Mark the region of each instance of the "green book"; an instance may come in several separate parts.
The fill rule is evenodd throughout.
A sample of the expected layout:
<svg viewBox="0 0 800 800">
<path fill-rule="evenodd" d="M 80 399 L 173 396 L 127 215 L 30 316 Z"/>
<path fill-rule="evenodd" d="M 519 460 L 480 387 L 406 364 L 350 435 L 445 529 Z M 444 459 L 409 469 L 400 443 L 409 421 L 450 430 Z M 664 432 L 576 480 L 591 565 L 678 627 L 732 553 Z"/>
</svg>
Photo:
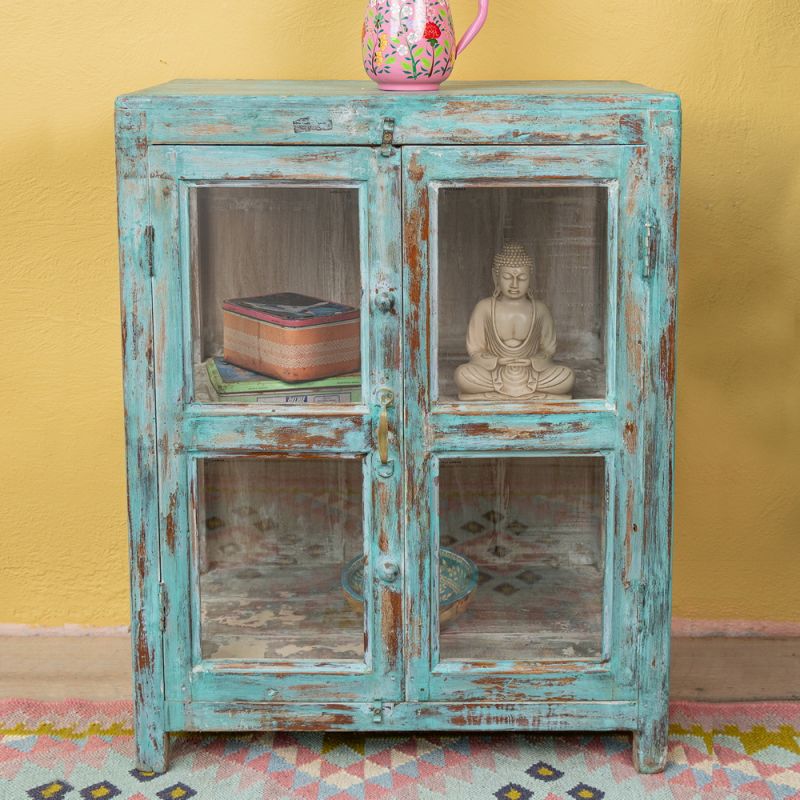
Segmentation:
<svg viewBox="0 0 800 800">
<path fill-rule="evenodd" d="M 290 383 L 242 368 L 229 363 L 220 357 L 213 357 L 206 362 L 209 379 L 216 392 L 222 397 L 242 394 L 265 393 L 298 395 L 304 393 L 337 390 L 348 390 L 361 387 L 361 375 L 357 372 L 307 382 Z"/>
</svg>

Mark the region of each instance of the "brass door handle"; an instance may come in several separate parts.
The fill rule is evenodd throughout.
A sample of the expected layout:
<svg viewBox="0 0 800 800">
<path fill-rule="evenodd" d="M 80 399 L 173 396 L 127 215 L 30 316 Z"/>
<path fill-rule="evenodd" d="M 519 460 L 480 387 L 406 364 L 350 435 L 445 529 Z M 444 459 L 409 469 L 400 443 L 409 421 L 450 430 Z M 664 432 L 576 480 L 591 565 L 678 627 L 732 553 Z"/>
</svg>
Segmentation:
<svg viewBox="0 0 800 800">
<path fill-rule="evenodd" d="M 389 461 L 389 443 L 388 439 L 389 433 L 388 407 L 393 404 L 394 398 L 394 394 L 390 389 L 384 388 L 378 392 L 378 400 L 381 407 L 379 418 L 378 431 L 378 452 L 381 464 L 386 465 Z"/>
</svg>

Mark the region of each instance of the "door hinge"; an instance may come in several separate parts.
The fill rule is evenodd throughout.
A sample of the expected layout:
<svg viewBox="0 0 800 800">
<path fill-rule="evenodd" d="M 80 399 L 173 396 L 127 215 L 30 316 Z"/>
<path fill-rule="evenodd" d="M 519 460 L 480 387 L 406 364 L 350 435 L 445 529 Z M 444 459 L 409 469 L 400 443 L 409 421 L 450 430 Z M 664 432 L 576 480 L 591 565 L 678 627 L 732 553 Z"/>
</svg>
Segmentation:
<svg viewBox="0 0 800 800">
<path fill-rule="evenodd" d="M 637 584 L 636 591 L 636 615 L 637 613 L 636 628 L 638 633 L 640 636 L 644 628 L 644 616 L 646 597 L 646 586 L 645 582 L 641 581 Z"/>
<path fill-rule="evenodd" d="M 166 630 L 167 616 L 167 602 L 166 587 L 164 583 L 160 581 L 159 586 L 160 621 L 159 623 L 160 631 L 163 632 Z"/>
<path fill-rule="evenodd" d="M 146 255 L 148 272 L 151 279 L 154 275 L 154 228 L 151 224 L 145 227 L 145 237 Z"/>
<path fill-rule="evenodd" d="M 659 250 L 660 227 L 654 218 L 650 218 L 645 224 L 645 247 L 643 277 L 650 278 L 653 274 L 656 267 Z"/>
<path fill-rule="evenodd" d="M 395 120 L 392 118 L 385 118 L 383 122 L 383 129 L 381 143 L 381 155 L 384 157 L 391 157 L 393 150 L 393 141 L 395 126 Z"/>
</svg>

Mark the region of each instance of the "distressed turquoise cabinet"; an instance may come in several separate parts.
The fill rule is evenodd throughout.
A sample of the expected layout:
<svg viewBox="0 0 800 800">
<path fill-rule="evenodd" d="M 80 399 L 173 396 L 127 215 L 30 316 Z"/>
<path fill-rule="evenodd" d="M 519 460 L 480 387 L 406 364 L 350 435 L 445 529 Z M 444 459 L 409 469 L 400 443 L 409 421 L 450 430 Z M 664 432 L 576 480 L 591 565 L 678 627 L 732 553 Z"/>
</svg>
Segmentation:
<svg viewBox="0 0 800 800">
<path fill-rule="evenodd" d="M 676 96 L 624 83 L 449 83 L 439 93 L 387 95 L 364 83 L 178 81 L 119 98 L 116 115 L 136 723 L 139 767 L 165 770 L 169 732 L 190 730 L 631 730 L 635 763 L 642 772 L 664 768 L 667 738 L 675 320 L 680 113 Z M 536 346 L 554 334 L 554 361 L 575 377 L 569 396 L 503 388 L 532 361 L 505 356 L 485 367 L 462 370 L 476 348 Z M 350 308 L 341 322 L 306 327 L 254 326 L 230 301 L 290 292 Z M 497 314 L 495 256 L 510 247 L 532 259 L 529 315 L 506 331 Z M 230 389 L 245 354 L 300 369 L 314 362 L 321 374 L 277 384 L 271 365 Z"/>
</svg>

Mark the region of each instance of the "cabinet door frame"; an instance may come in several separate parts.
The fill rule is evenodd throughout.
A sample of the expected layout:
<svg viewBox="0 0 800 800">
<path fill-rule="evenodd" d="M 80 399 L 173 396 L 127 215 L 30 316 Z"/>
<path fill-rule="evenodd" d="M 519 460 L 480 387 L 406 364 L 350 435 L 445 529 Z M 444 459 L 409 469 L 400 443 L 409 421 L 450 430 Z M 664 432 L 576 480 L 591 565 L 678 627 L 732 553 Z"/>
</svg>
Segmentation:
<svg viewBox="0 0 800 800">
<path fill-rule="evenodd" d="M 643 478 L 648 287 L 645 272 L 648 189 L 648 152 L 645 146 L 581 146 L 403 147 L 405 274 L 404 358 L 407 386 L 405 413 L 406 525 L 406 622 L 407 638 L 406 697 L 413 701 L 472 701 L 597 700 L 627 702 L 636 699 L 635 666 L 642 586 L 641 573 L 644 532 Z M 608 186 L 608 264 L 606 397 L 594 400 L 492 404 L 436 401 L 436 381 L 437 192 L 446 186 L 547 186 L 564 184 Z M 552 455 L 596 455 L 605 457 L 608 495 L 606 571 L 603 594 L 603 656 L 595 660 L 436 660 L 437 611 L 430 600 L 437 597 L 438 460 L 451 456 L 470 457 L 502 454 L 512 457 Z"/>
<path fill-rule="evenodd" d="M 400 293 L 400 159 L 397 151 L 384 158 L 376 148 L 339 147 L 159 145 L 148 148 L 149 198 L 152 225 L 154 337 L 154 362 L 159 473 L 160 574 L 166 700 L 169 730 L 192 729 L 194 717 L 220 703 L 271 703 L 276 710 L 291 702 L 324 703 L 400 699 L 402 691 L 402 582 L 392 583 L 375 567 L 381 561 L 400 561 L 402 557 L 401 526 L 402 470 L 378 472 L 375 435 L 379 411 L 377 389 L 386 386 L 394 391 L 389 456 L 396 466 L 402 451 L 402 384 L 399 304 L 388 311 L 376 301 L 384 294 Z M 188 195 L 192 186 L 208 184 L 357 187 L 359 194 L 361 298 L 362 396 L 361 404 L 321 406 L 267 406 L 196 403 L 188 395 L 192 380 L 191 242 Z M 365 581 L 368 588 L 364 661 L 291 659 L 201 659 L 199 650 L 198 553 L 191 520 L 197 505 L 197 460 L 206 457 L 251 455 L 281 458 L 348 458 L 362 461 L 364 478 L 364 532 L 368 558 Z"/>
</svg>

